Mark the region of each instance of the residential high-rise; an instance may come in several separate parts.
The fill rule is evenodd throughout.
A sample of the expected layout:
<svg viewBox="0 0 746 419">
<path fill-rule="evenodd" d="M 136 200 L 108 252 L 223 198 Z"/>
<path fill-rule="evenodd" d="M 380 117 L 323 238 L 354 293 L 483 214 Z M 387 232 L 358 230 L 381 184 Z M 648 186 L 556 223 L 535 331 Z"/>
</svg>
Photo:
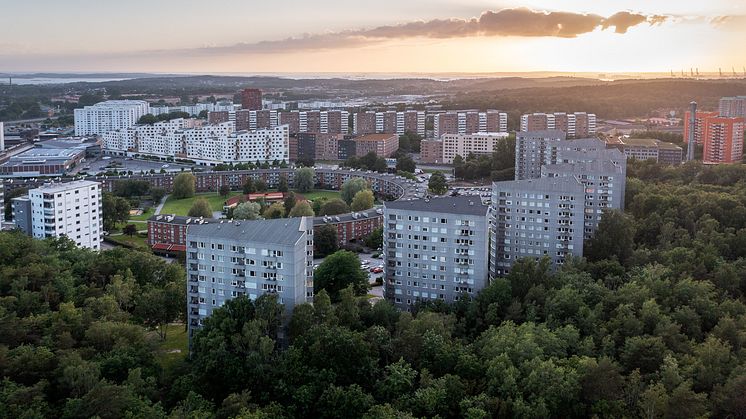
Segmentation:
<svg viewBox="0 0 746 419">
<path fill-rule="evenodd" d="M 550 177 L 500 182 L 493 183 L 492 200 L 492 241 L 490 245 L 490 273 L 492 277 L 507 275 L 515 262 L 522 258 L 533 258 L 537 260 L 546 256 L 551 260 L 553 266 L 563 265 L 568 255 L 582 256 L 584 235 L 584 214 L 585 186 L 577 179 L 571 176 L 554 178 Z"/>
<path fill-rule="evenodd" d="M 424 111 L 406 110 L 407 111 L 397 112 L 397 134 L 402 135 L 407 132 L 415 133 L 421 136 L 425 136 L 426 132 L 426 115 Z"/>
<path fill-rule="evenodd" d="M 703 164 L 722 164 L 737 163 L 742 161 L 744 134 L 744 117 L 729 117 L 721 116 L 714 112 L 688 111 L 685 116 L 684 137 L 688 143 L 693 136 L 695 143 L 703 145 Z M 692 122 L 695 127 L 692 129 Z"/>
<path fill-rule="evenodd" d="M 109 100 L 90 106 L 74 110 L 75 136 L 81 136 L 102 134 L 112 130 L 128 128 L 136 124 L 142 116 L 148 114 L 150 108 L 148 102 L 137 100 Z"/>
<path fill-rule="evenodd" d="M 626 159 L 618 150 L 613 150 L 616 158 L 608 159 L 602 159 L 572 163 L 563 163 L 546 165 L 541 168 L 542 178 L 556 179 L 561 178 L 572 178 L 580 182 L 584 187 L 583 224 L 575 226 L 578 230 L 582 229 L 584 239 L 592 238 L 597 229 L 605 210 L 624 210 L 624 196 L 626 188 Z"/>
<path fill-rule="evenodd" d="M 5 142 L 4 123 L 2 122 L 0 122 L 0 152 L 4 151 L 5 147 Z"/>
<path fill-rule="evenodd" d="M 262 110 L 262 93 L 260 89 L 246 88 L 241 93 L 241 99 L 242 109 L 247 110 Z"/>
<path fill-rule="evenodd" d="M 549 131 L 526 132 L 518 132 L 516 136 L 516 161 L 515 180 L 537 178 L 541 177 L 541 166 L 550 164 L 586 162 L 609 159 L 619 163 L 626 160 L 625 156 L 617 150 L 608 150 L 604 141 L 594 138 L 566 140 L 564 131 L 559 130 L 547 130 Z"/>
<path fill-rule="evenodd" d="M 720 99 L 719 106 L 719 115 L 723 117 L 742 117 L 746 118 L 746 96 L 737 96 L 735 97 L 724 97 Z"/>
<path fill-rule="evenodd" d="M 489 110 L 485 112 L 480 112 L 473 110 L 465 111 L 450 111 L 434 115 L 434 137 L 437 139 L 446 134 L 467 134 L 482 133 L 507 132 L 507 113 L 495 110 Z"/>
<path fill-rule="evenodd" d="M 371 134 L 376 133 L 376 121 L 377 117 L 375 112 L 367 111 L 368 112 L 356 113 L 353 116 L 353 133 L 357 135 Z"/>
<path fill-rule="evenodd" d="M 385 274 L 384 289 L 385 297 L 400 309 L 409 311 L 417 301 L 442 300 L 451 303 L 462 294 L 475 295 L 488 284 L 488 258 L 489 236 L 488 207 L 483 205 L 479 197 L 460 196 L 426 199 L 393 201 L 384 203 L 384 242 Z"/>
<path fill-rule="evenodd" d="M 189 335 L 190 339 L 201 325 L 204 319 L 212 314 L 213 310 L 224 305 L 228 301 L 239 296 L 246 296 L 253 300 L 264 294 L 272 293 L 278 295 L 280 303 L 284 305 L 286 315 L 290 316 L 295 306 L 311 300 L 313 296 L 313 220 L 310 216 L 284 219 L 204 223 L 187 226 L 186 264 L 187 276 L 187 308 Z"/>
<path fill-rule="evenodd" d="M 384 112 L 376 112 L 376 133 L 397 133 L 397 111 L 388 111 Z"/>
<path fill-rule="evenodd" d="M 300 113 L 297 111 L 293 111 L 289 112 L 279 112 L 279 125 L 288 125 L 290 135 L 295 134 L 300 132 Z"/>
<path fill-rule="evenodd" d="M 554 130 L 560 130 L 565 132 L 567 138 L 584 138 L 594 136 L 596 132 L 596 114 L 581 112 L 569 113 L 557 112 L 555 113 L 542 113 L 524 114 L 521 118 L 520 131 L 524 132 Z"/>
<path fill-rule="evenodd" d="M 492 133 L 454 134 L 445 134 L 441 136 L 442 148 L 442 162 L 448 164 L 452 164 L 454 159 L 457 155 L 466 158 L 471 154 L 476 155 L 489 155 L 491 156 L 499 142 L 507 140 L 509 133 L 494 132 Z"/>
<path fill-rule="evenodd" d="M 355 153 L 359 158 L 371 152 L 373 152 L 380 157 L 390 158 L 399 148 L 399 136 L 395 133 L 390 134 L 369 134 L 354 138 L 356 152 Z"/>
<path fill-rule="evenodd" d="M 99 250 L 103 231 L 102 201 L 100 184 L 92 181 L 74 181 L 72 182 L 48 184 L 29 191 L 28 196 L 13 199 L 13 216 L 17 226 L 23 232 L 35 238 L 57 237 L 66 236 L 81 247 Z"/>
</svg>

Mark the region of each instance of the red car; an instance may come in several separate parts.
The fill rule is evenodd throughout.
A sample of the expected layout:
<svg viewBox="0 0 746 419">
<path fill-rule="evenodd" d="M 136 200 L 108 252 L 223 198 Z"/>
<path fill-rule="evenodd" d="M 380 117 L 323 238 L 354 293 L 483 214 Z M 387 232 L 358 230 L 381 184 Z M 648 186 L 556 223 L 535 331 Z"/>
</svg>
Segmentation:
<svg viewBox="0 0 746 419">
<path fill-rule="evenodd" d="M 383 271 L 383 269 L 379 267 L 376 267 L 372 269 L 371 272 L 376 273 L 382 273 Z"/>
</svg>

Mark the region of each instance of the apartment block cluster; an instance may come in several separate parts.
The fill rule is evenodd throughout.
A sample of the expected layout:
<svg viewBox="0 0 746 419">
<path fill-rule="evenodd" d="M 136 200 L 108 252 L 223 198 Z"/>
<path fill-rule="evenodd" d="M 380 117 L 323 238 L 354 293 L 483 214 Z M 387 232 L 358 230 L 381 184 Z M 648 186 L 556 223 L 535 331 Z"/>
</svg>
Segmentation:
<svg viewBox="0 0 746 419">
<path fill-rule="evenodd" d="M 722 164 L 741 163 L 743 156 L 744 133 L 746 129 L 746 96 L 721 98 L 718 111 L 697 111 L 695 106 L 694 111 L 687 111 L 685 116 L 684 139 L 688 142 L 692 135 L 696 144 L 704 146 L 702 159 L 704 164 Z"/>
<path fill-rule="evenodd" d="M 521 116 L 520 131 L 525 132 L 552 130 L 560 130 L 565 132 L 568 138 L 587 138 L 595 136 L 596 132 L 596 115 L 591 113 L 581 112 L 567 113 L 559 112 L 553 113 L 539 113 L 525 114 Z"/>
<path fill-rule="evenodd" d="M 497 110 L 489 110 L 485 112 L 481 112 L 474 110 L 465 110 L 461 111 L 450 111 L 433 115 L 433 122 L 434 130 L 432 139 L 426 139 L 421 142 L 421 158 L 424 163 L 451 164 L 456 155 L 463 157 L 470 155 L 491 154 L 497 142 L 508 137 L 507 118 L 507 113 Z"/>
<path fill-rule="evenodd" d="M 102 198 L 100 184 L 92 181 L 74 181 L 65 183 L 54 183 L 46 184 L 41 187 L 29 190 L 28 195 L 14 198 L 11 201 L 13 218 L 16 228 L 28 235 L 39 239 L 64 236 L 72 240 L 77 246 L 99 251 L 102 238 L 103 230 Z"/>
</svg>

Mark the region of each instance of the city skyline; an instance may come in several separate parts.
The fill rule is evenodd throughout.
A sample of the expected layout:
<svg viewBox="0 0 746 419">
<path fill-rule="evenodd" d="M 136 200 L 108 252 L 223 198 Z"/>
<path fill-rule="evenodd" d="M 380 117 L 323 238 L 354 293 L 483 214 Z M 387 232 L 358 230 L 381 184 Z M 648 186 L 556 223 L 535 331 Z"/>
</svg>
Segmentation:
<svg viewBox="0 0 746 419">
<path fill-rule="evenodd" d="M 48 1 L 7 5 L 0 21 L 0 71 L 132 71 L 167 72 L 462 72 L 466 73 L 544 71 L 590 72 L 662 72 L 700 67 L 712 71 L 720 67 L 729 72 L 733 67 L 740 73 L 746 59 L 733 40 L 746 36 L 746 2 L 718 0 L 709 3 L 660 1 L 655 3 L 634 0 L 621 3 L 608 0 L 590 2 L 577 0 L 566 2 L 560 7 L 547 0 L 489 2 L 481 0 L 458 1 L 398 2 L 387 0 L 362 5 L 323 0 L 313 3 L 251 4 L 229 0 L 216 1 L 206 10 L 204 4 L 190 0 L 180 2 L 177 9 L 170 1 L 151 4 L 138 0 L 122 5 L 81 0 L 61 4 Z M 71 23 L 65 29 L 54 21 Z"/>
</svg>

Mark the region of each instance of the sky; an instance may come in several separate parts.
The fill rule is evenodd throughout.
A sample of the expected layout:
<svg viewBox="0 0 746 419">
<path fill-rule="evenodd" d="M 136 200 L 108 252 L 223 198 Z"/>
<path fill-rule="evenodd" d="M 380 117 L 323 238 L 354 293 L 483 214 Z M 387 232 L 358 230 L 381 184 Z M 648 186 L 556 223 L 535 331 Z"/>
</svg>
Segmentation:
<svg viewBox="0 0 746 419">
<path fill-rule="evenodd" d="M 46 71 L 75 72 L 242 73 L 474 73 L 552 71 L 573 72 L 666 72 L 699 67 L 700 72 L 735 69 L 740 72 L 746 64 L 746 0 L 499 0 L 379 0 L 375 1 L 325 0 L 305 1 L 203 0 L 0 0 L 0 72 Z"/>
</svg>

